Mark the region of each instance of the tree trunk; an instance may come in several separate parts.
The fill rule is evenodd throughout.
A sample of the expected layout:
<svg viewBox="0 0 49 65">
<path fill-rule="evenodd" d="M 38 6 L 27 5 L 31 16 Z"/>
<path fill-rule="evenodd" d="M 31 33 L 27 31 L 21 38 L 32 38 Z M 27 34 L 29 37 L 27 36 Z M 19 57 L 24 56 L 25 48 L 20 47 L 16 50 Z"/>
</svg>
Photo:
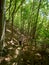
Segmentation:
<svg viewBox="0 0 49 65">
<path fill-rule="evenodd" d="M 2 49 L 3 43 L 2 43 L 4 38 L 5 30 L 5 0 L 0 0 L 0 51 Z"/>
<path fill-rule="evenodd" d="M 2 10 L 3 0 L 0 0 L 0 39 L 1 41 L 2 29 L 2 19 L 3 15 L 2 17 L 3 11 Z"/>
</svg>

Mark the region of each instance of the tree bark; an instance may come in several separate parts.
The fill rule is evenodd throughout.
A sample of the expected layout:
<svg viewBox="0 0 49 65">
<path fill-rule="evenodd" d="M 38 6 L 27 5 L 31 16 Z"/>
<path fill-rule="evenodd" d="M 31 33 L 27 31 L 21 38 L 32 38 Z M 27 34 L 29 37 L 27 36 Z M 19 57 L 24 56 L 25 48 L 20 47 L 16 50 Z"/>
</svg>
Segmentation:
<svg viewBox="0 0 49 65">
<path fill-rule="evenodd" d="M 3 47 L 3 43 L 5 31 L 5 1 L 7 0 L 0 0 L 0 51 Z"/>
<path fill-rule="evenodd" d="M 5 1 L 7 0 L 0 0 L 0 41 L 2 37 L 3 39 L 4 34 L 3 36 L 3 32 L 5 31 L 5 11 L 6 13 L 5 8 Z"/>
<path fill-rule="evenodd" d="M 1 41 L 2 29 L 2 13 L 3 15 L 2 6 L 3 5 L 2 2 L 4 0 L 0 0 L 0 39 Z"/>
</svg>

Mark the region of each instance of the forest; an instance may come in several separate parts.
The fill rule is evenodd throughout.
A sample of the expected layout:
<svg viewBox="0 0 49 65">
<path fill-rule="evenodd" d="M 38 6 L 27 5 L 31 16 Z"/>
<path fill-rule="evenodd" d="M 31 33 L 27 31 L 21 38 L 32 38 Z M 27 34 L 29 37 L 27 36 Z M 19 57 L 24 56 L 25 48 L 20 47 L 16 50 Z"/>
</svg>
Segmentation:
<svg viewBox="0 0 49 65">
<path fill-rule="evenodd" d="M 0 65 L 49 65 L 49 0 L 0 0 Z"/>
</svg>

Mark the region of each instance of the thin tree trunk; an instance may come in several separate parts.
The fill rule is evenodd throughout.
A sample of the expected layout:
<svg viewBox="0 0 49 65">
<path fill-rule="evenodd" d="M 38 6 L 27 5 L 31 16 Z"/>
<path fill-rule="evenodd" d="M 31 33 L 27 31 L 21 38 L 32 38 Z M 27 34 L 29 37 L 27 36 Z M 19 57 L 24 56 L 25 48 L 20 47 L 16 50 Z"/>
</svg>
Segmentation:
<svg viewBox="0 0 49 65">
<path fill-rule="evenodd" d="M 7 0 L 0 0 L 0 51 L 3 47 L 3 43 L 2 43 L 4 39 L 5 31 L 5 23 L 6 25 L 5 20 L 5 1 Z"/>
<path fill-rule="evenodd" d="M 0 0 L 0 39 L 1 41 L 2 29 L 2 13 L 3 15 L 2 8 L 3 2 L 2 1 L 4 0 Z"/>
</svg>

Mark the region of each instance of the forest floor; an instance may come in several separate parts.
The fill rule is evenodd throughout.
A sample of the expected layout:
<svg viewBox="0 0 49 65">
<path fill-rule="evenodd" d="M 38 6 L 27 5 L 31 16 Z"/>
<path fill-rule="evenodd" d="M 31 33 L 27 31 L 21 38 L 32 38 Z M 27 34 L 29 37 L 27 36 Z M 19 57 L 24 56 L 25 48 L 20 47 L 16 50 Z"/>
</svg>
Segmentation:
<svg viewBox="0 0 49 65">
<path fill-rule="evenodd" d="M 29 36 L 26 36 L 23 34 L 21 34 L 18 28 L 15 27 L 13 27 L 13 29 L 9 25 L 6 27 L 6 37 L 5 37 L 5 42 L 6 42 L 5 47 L 8 48 L 9 52 L 7 52 L 8 54 L 5 57 L 4 59 L 7 61 L 8 61 L 8 64 L 10 60 L 10 65 L 12 65 L 11 62 L 13 63 L 13 62 L 17 62 L 17 65 L 49 65 L 49 48 L 46 48 L 46 49 L 42 47 L 40 47 L 40 46 L 36 47 L 34 45 L 29 45 L 30 42 L 29 42 L 30 37 Z M 9 59 L 7 60 L 7 59 Z M 21 41 L 20 40 L 21 40 Z M 47 52 L 48 51 L 48 52 Z M 9 65 L 9 64 L 8 65 Z"/>
</svg>

